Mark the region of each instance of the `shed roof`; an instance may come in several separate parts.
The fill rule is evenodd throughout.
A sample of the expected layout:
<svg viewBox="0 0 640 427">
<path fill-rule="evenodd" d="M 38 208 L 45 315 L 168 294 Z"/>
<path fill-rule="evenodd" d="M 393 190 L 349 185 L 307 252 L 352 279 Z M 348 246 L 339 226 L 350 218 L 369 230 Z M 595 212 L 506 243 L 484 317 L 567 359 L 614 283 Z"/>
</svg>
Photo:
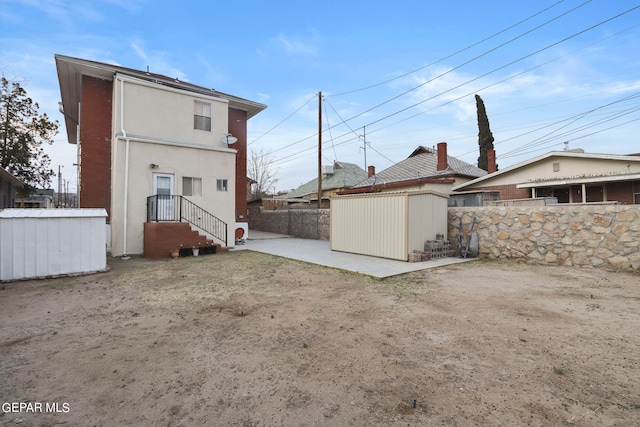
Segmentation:
<svg viewBox="0 0 640 427">
<path fill-rule="evenodd" d="M 80 209 L 6 209 L 0 212 L 0 218 L 61 218 L 84 217 L 107 217 L 107 213 L 105 209 L 101 208 L 84 208 Z"/>
</svg>

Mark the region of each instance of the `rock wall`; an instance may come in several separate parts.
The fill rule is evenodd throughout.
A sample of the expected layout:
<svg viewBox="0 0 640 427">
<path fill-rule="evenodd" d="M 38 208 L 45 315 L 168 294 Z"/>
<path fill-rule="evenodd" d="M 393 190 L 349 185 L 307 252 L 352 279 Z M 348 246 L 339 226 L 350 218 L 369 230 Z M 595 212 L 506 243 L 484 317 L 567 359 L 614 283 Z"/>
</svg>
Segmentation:
<svg viewBox="0 0 640 427">
<path fill-rule="evenodd" d="M 479 240 L 479 256 L 484 257 L 512 259 L 517 258 L 530 262 L 572 266 L 586 266 L 601 267 L 622 270 L 640 270 L 640 205 L 563 205 L 540 207 L 448 207 L 448 237 L 454 246 L 458 248 L 460 224 L 461 219 L 463 226 L 463 234 L 469 230 L 475 217 L 474 232 L 477 232 Z"/>
<path fill-rule="evenodd" d="M 330 209 L 301 208 L 269 210 L 265 210 L 261 207 L 249 208 L 249 228 L 254 230 L 284 234 L 304 238 L 320 240 L 329 240 L 330 230 Z"/>
</svg>

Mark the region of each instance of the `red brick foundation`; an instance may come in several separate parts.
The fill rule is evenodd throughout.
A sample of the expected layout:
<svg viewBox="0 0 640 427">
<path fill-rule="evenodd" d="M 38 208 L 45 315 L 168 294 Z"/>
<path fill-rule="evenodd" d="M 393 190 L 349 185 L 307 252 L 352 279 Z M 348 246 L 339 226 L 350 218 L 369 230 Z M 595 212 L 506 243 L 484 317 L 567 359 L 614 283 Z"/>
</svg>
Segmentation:
<svg viewBox="0 0 640 427">
<path fill-rule="evenodd" d="M 192 230 L 189 224 L 184 222 L 148 222 L 144 224 L 144 257 L 152 259 L 169 258 L 171 249 L 199 247 L 216 245 L 216 253 L 228 251 L 228 248 L 215 243 L 196 231 Z"/>
</svg>

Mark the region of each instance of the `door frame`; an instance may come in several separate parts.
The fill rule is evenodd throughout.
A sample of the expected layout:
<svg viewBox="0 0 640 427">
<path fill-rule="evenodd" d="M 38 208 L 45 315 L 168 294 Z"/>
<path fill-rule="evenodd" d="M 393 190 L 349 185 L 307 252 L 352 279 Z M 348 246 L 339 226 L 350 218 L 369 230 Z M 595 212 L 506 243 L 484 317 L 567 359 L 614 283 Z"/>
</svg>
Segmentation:
<svg viewBox="0 0 640 427">
<path fill-rule="evenodd" d="M 164 200 L 163 200 L 158 193 L 158 178 L 170 178 L 169 196 L 175 195 L 174 191 L 175 179 L 175 175 L 167 173 L 156 173 L 154 172 L 152 176 L 152 190 L 153 196 L 156 196 L 156 200 L 157 202 L 155 215 L 152 215 L 159 221 L 169 221 L 174 219 L 173 204 L 172 196 Z"/>
</svg>

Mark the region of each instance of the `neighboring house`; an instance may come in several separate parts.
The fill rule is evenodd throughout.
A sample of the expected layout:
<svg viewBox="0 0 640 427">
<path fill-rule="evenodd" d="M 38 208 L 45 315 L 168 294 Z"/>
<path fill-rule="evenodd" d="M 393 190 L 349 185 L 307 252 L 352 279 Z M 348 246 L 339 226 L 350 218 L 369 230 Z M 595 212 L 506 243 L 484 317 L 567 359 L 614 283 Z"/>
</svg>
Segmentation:
<svg viewBox="0 0 640 427">
<path fill-rule="evenodd" d="M 247 221 L 246 144 L 247 120 L 265 109 L 265 105 L 161 75 L 83 59 L 55 55 L 62 100 L 61 111 L 64 115 L 69 144 L 78 144 L 80 186 L 79 191 L 80 207 L 103 207 L 108 213 L 108 237 L 112 256 L 145 253 L 145 221 L 181 221 L 178 212 L 182 215 L 190 213 L 192 219 L 203 220 L 215 217 L 215 227 L 203 226 L 197 230 L 216 242 L 233 242 L 236 224 Z"/>
<path fill-rule="evenodd" d="M 640 204 L 640 155 L 624 155 L 590 154 L 578 149 L 565 151 L 551 152 L 454 187 L 454 192 L 492 191 L 499 192 L 499 200 L 509 200 L 533 198 L 557 198 L 557 203 L 582 203 L 614 201 L 624 204 Z"/>
<path fill-rule="evenodd" d="M 349 190 L 342 192 L 342 194 L 348 194 L 387 191 L 414 191 L 433 190 L 441 193 L 448 194 L 453 186 L 463 183 L 487 174 L 484 170 L 453 157 L 447 155 L 447 144 L 443 142 L 438 144 L 437 150 L 432 149 L 422 146 L 417 147 L 407 158 L 376 174 L 370 166 L 369 177 L 365 180 L 355 185 Z"/>
<path fill-rule="evenodd" d="M 21 188 L 24 184 L 21 180 L 17 178 L 4 169 L 5 168 L 0 167 L 0 209 L 9 208 L 14 208 L 15 204 L 17 188 Z"/>
<path fill-rule="evenodd" d="M 321 206 L 329 208 L 329 198 L 334 195 L 350 188 L 367 177 L 367 173 L 357 165 L 349 163 L 336 161 L 332 166 L 324 166 L 322 170 L 322 183 Z M 318 178 L 315 178 L 295 189 L 283 196 L 274 198 L 277 200 L 286 200 L 288 205 L 298 206 L 317 205 L 318 197 Z"/>
<path fill-rule="evenodd" d="M 19 197 L 16 203 L 16 207 L 21 208 L 31 208 L 46 209 L 55 208 L 54 197 L 54 189 L 37 189 L 35 194 L 30 195 L 30 196 L 23 199 Z"/>
</svg>

